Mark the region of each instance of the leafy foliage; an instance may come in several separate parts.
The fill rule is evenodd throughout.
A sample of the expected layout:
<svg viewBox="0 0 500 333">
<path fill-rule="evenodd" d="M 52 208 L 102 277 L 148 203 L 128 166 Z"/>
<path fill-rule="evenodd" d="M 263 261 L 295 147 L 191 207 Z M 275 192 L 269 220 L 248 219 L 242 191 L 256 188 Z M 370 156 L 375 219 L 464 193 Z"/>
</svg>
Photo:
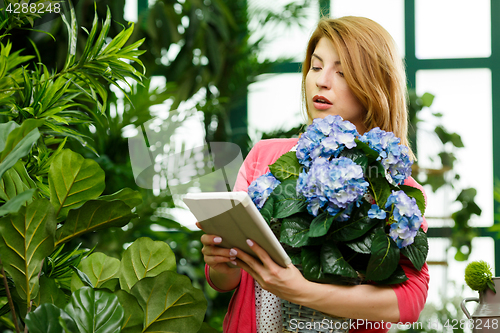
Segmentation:
<svg viewBox="0 0 500 333">
<path fill-rule="evenodd" d="M 457 150 L 465 147 L 459 134 L 448 131 L 444 125 L 438 124 L 430 135 L 436 136 L 437 144 L 440 144 L 440 151 L 435 158 L 431 158 L 433 162 L 439 166 L 435 169 L 421 168 L 418 164 L 414 164 L 414 168 L 417 172 L 422 185 L 429 185 L 435 193 L 440 189 L 450 188 L 460 191 L 457 197 L 454 201 L 460 203 L 462 207 L 456 211 L 451 213 L 451 218 L 454 222 L 453 230 L 451 234 L 452 247 L 456 249 L 455 259 L 459 261 L 466 261 L 471 251 L 472 239 L 478 235 L 476 228 L 469 225 L 469 222 L 474 215 L 481 216 L 481 209 L 475 201 L 476 191 L 474 188 L 467 188 L 461 189 L 457 188 L 457 182 L 461 176 L 454 171 L 454 166 L 457 159 L 455 155 Z M 410 124 L 410 136 L 415 147 L 416 141 L 416 130 L 420 121 L 419 114 L 423 109 L 431 107 L 435 96 L 429 93 L 418 96 L 414 90 L 409 90 L 409 104 Z M 438 113 L 432 113 L 433 117 L 436 119 L 442 118 L 442 114 Z"/>
</svg>

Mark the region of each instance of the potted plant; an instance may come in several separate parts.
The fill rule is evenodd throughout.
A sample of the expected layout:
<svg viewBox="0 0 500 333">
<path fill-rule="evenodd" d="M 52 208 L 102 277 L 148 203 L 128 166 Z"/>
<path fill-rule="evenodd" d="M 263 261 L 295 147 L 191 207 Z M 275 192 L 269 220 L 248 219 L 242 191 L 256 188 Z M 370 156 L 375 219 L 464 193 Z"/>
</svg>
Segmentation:
<svg viewBox="0 0 500 333">
<path fill-rule="evenodd" d="M 496 288 L 500 286 L 500 278 L 493 276 L 490 265 L 482 260 L 480 261 L 474 261 L 468 264 L 465 271 L 465 281 L 468 286 L 479 293 L 479 297 L 472 297 L 463 299 L 461 303 L 461 308 L 469 320 L 469 327 L 473 329 L 473 332 L 497 332 L 500 328 L 500 297 L 496 292 Z M 471 301 L 478 302 L 478 306 L 471 316 L 466 307 L 466 303 Z"/>
<path fill-rule="evenodd" d="M 338 116 L 328 116 L 323 119 L 315 119 L 300 138 L 296 150 L 285 154 L 269 167 L 270 172 L 256 179 L 248 188 L 248 193 L 273 230 L 279 230 L 278 237 L 295 265 L 301 269 L 306 279 L 322 283 L 357 283 L 361 280 L 382 284 L 394 284 L 403 282 L 408 279 L 399 264 L 400 254 L 404 254 L 418 271 L 424 266 L 428 250 L 427 237 L 421 226 L 425 203 L 423 193 L 418 189 L 402 184 L 411 175 L 411 164 L 407 147 L 399 145 L 399 140 L 391 133 L 375 128 L 362 135 L 358 134 L 354 125 Z M 295 315 L 306 312 L 305 308 L 284 301 L 285 313 Z M 321 322 L 325 315 L 310 309 Z M 283 327 L 289 328 L 286 319 Z"/>
</svg>

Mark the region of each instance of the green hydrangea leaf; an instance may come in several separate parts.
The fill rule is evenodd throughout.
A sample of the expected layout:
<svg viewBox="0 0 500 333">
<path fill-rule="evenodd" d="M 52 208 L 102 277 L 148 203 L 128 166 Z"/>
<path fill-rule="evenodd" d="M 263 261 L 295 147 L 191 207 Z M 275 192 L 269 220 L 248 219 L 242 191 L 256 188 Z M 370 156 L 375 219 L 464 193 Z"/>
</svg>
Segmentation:
<svg viewBox="0 0 500 333">
<path fill-rule="evenodd" d="M 274 201 L 274 210 L 273 217 L 278 218 L 283 218 L 288 217 L 294 214 L 307 211 L 307 203 L 304 197 L 298 196 L 296 189 L 296 180 L 290 180 L 290 179 L 283 182 L 276 187 L 270 197 L 272 196 Z"/>
<path fill-rule="evenodd" d="M 401 249 L 401 253 L 407 257 L 412 263 L 416 269 L 421 270 L 421 269 L 425 262 L 428 254 L 428 245 L 427 236 L 425 232 L 424 233 L 421 228 L 417 233 L 412 244 Z"/>
<path fill-rule="evenodd" d="M 326 211 L 323 212 L 313 219 L 310 225 L 310 229 L 308 235 L 310 237 L 319 237 L 327 234 L 328 231 L 334 220 L 334 217 L 331 215 Z"/>
<path fill-rule="evenodd" d="M 386 234 L 382 228 L 375 229 L 375 235 L 373 240 L 370 259 L 367 266 L 366 277 L 367 280 L 380 281 L 387 279 L 394 272 L 398 265 L 400 257 L 400 251 L 395 242 Z"/>
<path fill-rule="evenodd" d="M 300 173 L 303 167 L 299 162 L 296 156 L 296 152 L 291 151 L 282 155 L 276 162 L 269 166 L 271 172 L 278 180 L 282 182 L 288 179 L 294 179 L 294 180 L 298 179 Z"/>
<path fill-rule="evenodd" d="M 353 278 L 357 277 L 357 273 L 352 267 L 345 259 L 340 251 L 337 247 L 333 242 L 329 242 L 322 245 L 320 254 L 322 270 L 326 273 L 340 275 L 346 277 L 351 277 Z"/>
</svg>

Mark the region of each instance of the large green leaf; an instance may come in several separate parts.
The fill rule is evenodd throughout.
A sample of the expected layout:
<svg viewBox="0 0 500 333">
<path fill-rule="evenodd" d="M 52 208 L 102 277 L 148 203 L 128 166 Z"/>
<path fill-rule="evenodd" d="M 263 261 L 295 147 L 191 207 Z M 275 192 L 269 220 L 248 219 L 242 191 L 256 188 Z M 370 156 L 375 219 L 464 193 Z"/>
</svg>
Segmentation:
<svg viewBox="0 0 500 333">
<path fill-rule="evenodd" d="M 14 129 L 19 128 L 19 125 L 14 121 L 8 121 L 10 122 L 0 124 L 0 152 L 4 150 L 7 140 L 9 135 Z"/>
<path fill-rule="evenodd" d="M 371 193 L 377 204 L 380 208 L 384 208 L 388 198 L 391 194 L 391 186 L 388 182 L 385 177 L 379 174 L 376 174 L 375 177 L 367 178 L 370 185 Z"/>
<path fill-rule="evenodd" d="M 99 197 L 99 200 L 111 201 L 114 200 L 119 200 L 123 202 L 129 206 L 131 208 L 133 208 L 141 204 L 143 200 L 142 201 L 142 196 L 140 192 L 132 190 L 133 189 L 128 188 L 124 188 L 112 194 L 104 196 Z"/>
<path fill-rule="evenodd" d="M 176 271 L 176 262 L 174 253 L 166 243 L 161 241 L 154 241 L 146 237 L 136 239 L 127 249 L 124 253 L 121 262 L 121 267 L 120 284 L 122 289 L 129 291 L 136 282 L 146 277 L 153 277 L 165 271 Z"/>
<path fill-rule="evenodd" d="M 276 162 L 269 166 L 271 172 L 278 180 L 282 182 L 288 179 L 298 179 L 300 173 L 303 167 L 298 161 L 297 157 L 295 152 L 291 151 L 284 154 L 279 158 Z"/>
<path fill-rule="evenodd" d="M 421 269 L 425 262 L 428 254 L 428 244 L 427 237 L 426 233 L 419 229 L 414 239 L 414 242 L 410 245 L 401 249 L 401 253 L 410 259 L 416 269 L 421 270 Z"/>
<path fill-rule="evenodd" d="M 296 189 L 296 180 L 292 179 L 284 181 L 275 188 L 271 195 L 274 200 L 274 214 L 273 212 L 275 218 L 284 218 L 300 212 L 305 212 L 307 208 L 307 203 L 304 197 L 298 195 Z"/>
<path fill-rule="evenodd" d="M 116 200 L 112 201 L 88 200 L 84 205 L 77 209 L 70 210 L 65 222 L 63 226 L 57 230 L 56 237 L 56 245 L 59 245 L 83 234 L 105 228 L 112 227 L 121 227 L 127 224 L 136 214 L 131 213 L 130 207 L 123 202 Z"/>
<path fill-rule="evenodd" d="M 104 179 L 105 175 L 103 170 L 94 160 L 86 159 L 80 155 L 68 149 L 63 149 L 54 159 L 49 171 L 49 182 L 51 197 L 51 202 L 55 208 L 56 212 L 56 216 L 65 217 L 70 209 L 74 209 L 82 206 L 86 201 L 97 198 L 103 191 L 105 187 Z"/>
<path fill-rule="evenodd" d="M 400 251 L 395 242 L 386 234 L 382 228 L 379 228 L 375 230 L 375 235 L 373 240 L 370 259 L 367 266 L 366 277 L 367 280 L 380 281 L 388 278 L 396 269 L 398 265 L 400 257 Z"/>
<path fill-rule="evenodd" d="M 36 184 L 34 182 L 29 176 L 26 170 L 22 161 L 20 160 L 12 167 L 4 173 L 0 180 L 0 199 L 7 201 L 13 198 L 31 188 L 36 188 Z"/>
<path fill-rule="evenodd" d="M 350 241 L 362 236 L 370 230 L 377 224 L 381 222 L 381 220 L 369 218 L 367 213 L 370 208 L 370 204 L 366 204 L 354 209 L 348 221 L 342 221 L 334 220 L 328 234 L 329 236 L 331 235 L 334 240 L 341 241 Z"/>
<path fill-rule="evenodd" d="M 358 276 L 356 271 L 352 267 L 344 258 L 341 252 L 333 242 L 329 242 L 322 245 L 320 254 L 321 264 L 323 272 L 331 274 L 340 275 L 346 277 L 350 277 L 355 278 Z"/>
<path fill-rule="evenodd" d="M 70 301 L 66 307 L 65 310 L 75 321 L 80 333 L 116 333 L 120 332 L 122 323 L 124 318 L 124 310 L 122 306 L 119 302 L 117 296 L 109 292 L 101 290 L 95 290 L 89 287 L 84 287 L 74 292 L 71 297 Z"/>
<path fill-rule="evenodd" d="M 135 296 L 144 311 L 144 327 L 143 332 L 196 332 L 200 327 L 202 323 L 206 309 L 207 303 L 202 291 L 193 287 L 189 278 L 171 271 L 166 271 L 154 277 L 145 278 L 136 283 L 131 290 L 131 294 Z"/>
<path fill-rule="evenodd" d="M 425 198 L 421 190 L 417 188 L 405 185 L 400 185 L 399 187 L 410 197 L 415 199 L 418 206 L 422 214 L 422 217 L 425 213 L 426 207 Z"/>
<path fill-rule="evenodd" d="M 34 201 L 26 207 L 22 207 L 17 214 L 10 214 L 0 219 L 0 254 L 4 267 L 7 272 L 13 279 L 16 285 L 20 297 L 25 300 L 29 300 L 36 296 L 39 287 L 38 280 L 38 274 L 40 271 L 43 259 L 47 256 L 51 254 L 54 249 L 54 237 L 56 226 L 56 221 L 54 215 L 54 209 L 48 200 L 43 199 L 39 199 Z"/>
<path fill-rule="evenodd" d="M 28 119 L 24 121 L 20 127 L 12 128 L 16 126 L 11 125 L 7 128 L 11 131 L 6 140 L 2 151 L 0 154 L 0 179 L 5 172 L 15 164 L 21 158 L 27 155 L 31 149 L 32 145 L 37 141 L 40 136 L 38 129 L 44 122 L 45 120 Z"/>
<path fill-rule="evenodd" d="M 67 304 L 66 296 L 64 292 L 59 287 L 56 283 L 55 279 L 49 278 L 43 275 L 42 275 L 39 282 L 40 286 L 39 291 L 37 295 L 33 300 L 33 306 L 37 307 L 45 303 L 50 303 L 62 308 Z"/>
<path fill-rule="evenodd" d="M 363 142 L 358 139 L 355 139 L 356 145 L 356 149 L 358 149 L 364 152 L 366 157 L 368 158 L 369 162 L 370 163 L 374 161 L 378 158 L 379 154 L 379 153 L 374 150 L 375 149 L 370 148 L 368 144 Z"/>
<path fill-rule="evenodd" d="M 118 282 L 118 274 L 120 270 L 120 260 L 108 256 L 100 252 L 92 254 L 80 262 L 78 268 L 81 272 L 85 273 L 95 288 L 108 288 L 113 292 Z M 72 276 L 71 287 L 73 291 L 85 286 L 76 273 Z"/>
<path fill-rule="evenodd" d="M 280 236 L 280 242 L 289 245 L 293 247 L 301 247 L 309 244 L 309 235 L 310 219 L 306 216 L 298 214 L 287 218 L 282 221 Z"/>
<path fill-rule="evenodd" d="M 408 278 L 405 273 L 404 269 L 399 265 L 398 265 L 396 269 L 387 279 L 379 281 L 377 281 L 377 284 L 384 285 L 395 284 L 399 284 L 404 282 L 408 280 Z"/>
<path fill-rule="evenodd" d="M 38 307 L 32 312 L 28 314 L 25 320 L 26 325 L 31 333 L 75 333 L 79 331 L 74 320 L 63 310 L 51 303 L 45 303 Z M 61 326 L 61 320 L 70 331 L 68 332 Z"/>
<path fill-rule="evenodd" d="M 144 312 L 139 304 L 137 300 L 134 296 L 123 290 L 117 290 L 115 294 L 124 308 L 124 320 L 122 326 L 122 333 L 141 333 L 143 329 L 144 316 Z"/>
<path fill-rule="evenodd" d="M 271 224 L 271 220 L 273 216 L 274 212 L 274 199 L 271 195 L 266 201 L 260 210 L 260 212 L 261 214 L 268 224 Z"/>
<path fill-rule="evenodd" d="M 371 248 L 373 240 L 375 234 L 370 232 L 366 234 L 361 237 L 345 243 L 346 247 L 347 246 L 353 250 L 358 253 L 366 254 L 370 254 L 371 252 Z"/>
<path fill-rule="evenodd" d="M 332 223 L 333 223 L 334 217 L 331 215 L 326 211 L 324 211 L 313 219 L 310 225 L 310 230 L 308 234 L 309 237 L 319 237 L 325 235 L 328 231 Z"/>
<path fill-rule="evenodd" d="M 305 278 L 311 281 L 321 281 L 325 279 L 325 275 L 321 264 L 320 251 L 320 246 L 316 247 L 303 247 L 301 253 L 303 274 Z"/>
</svg>

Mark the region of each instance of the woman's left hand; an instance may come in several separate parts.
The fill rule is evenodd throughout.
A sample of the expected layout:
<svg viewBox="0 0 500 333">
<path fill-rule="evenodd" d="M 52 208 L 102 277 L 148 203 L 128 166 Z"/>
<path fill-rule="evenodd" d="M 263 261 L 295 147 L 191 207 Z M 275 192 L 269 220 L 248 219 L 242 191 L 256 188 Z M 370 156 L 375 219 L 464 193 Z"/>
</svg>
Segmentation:
<svg viewBox="0 0 500 333">
<path fill-rule="evenodd" d="M 289 264 L 286 268 L 284 268 L 275 263 L 268 253 L 257 244 L 251 240 L 247 240 L 248 245 L 257 255 L 261 262 L 250 255 L 239 249 L 234 249 L 237 251 L 236 260 L 238 266 L 250 274 L 259 284 L 262 288 L 270 292 L 283 299 L 300 304 L 302 299 L 305 285 L 308 282 L 297 268 L 293 264 Z"/>
</svg>

